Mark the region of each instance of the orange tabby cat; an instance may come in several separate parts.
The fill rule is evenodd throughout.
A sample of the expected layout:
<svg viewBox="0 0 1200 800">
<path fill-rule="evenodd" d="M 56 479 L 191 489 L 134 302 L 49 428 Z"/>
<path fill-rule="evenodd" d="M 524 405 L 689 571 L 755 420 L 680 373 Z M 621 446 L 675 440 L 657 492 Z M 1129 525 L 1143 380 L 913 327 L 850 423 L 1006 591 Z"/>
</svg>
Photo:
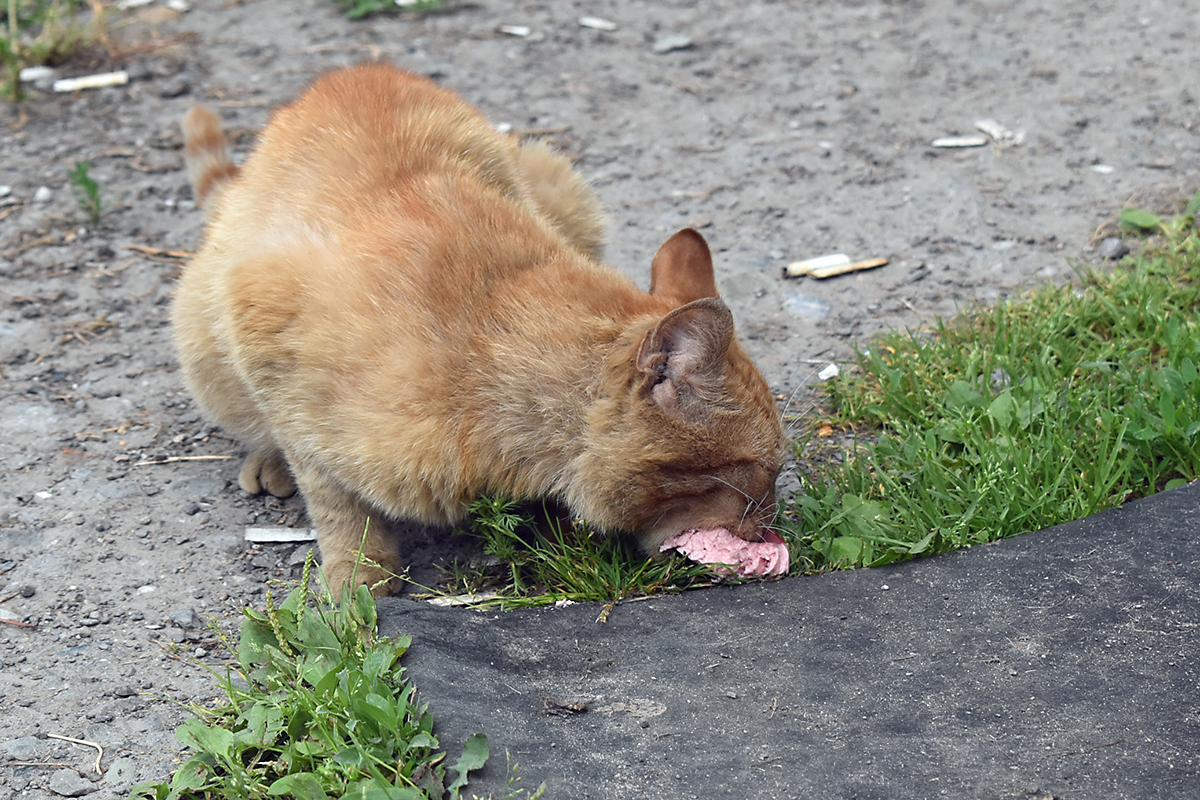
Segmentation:
<svg viewBox="0 0 1200 800">
<path fill-rule="evenodd" d="M 195 107 L 184 120 L 187 164 L 199 199 L 210 215 L 205 244 L 183 274 L 173 308 L 175 336 L 187 385 L 208 416 L 251 448 L 239 477 L 245 491 L 287 496 L 299 486 L 318 534 L 326 576 L 334 588 L 349 580 L 364 529 L 369 530 L 362 552 L 393 573 L 402 569 L 389 518 L 444 525 L 462 520 L 471 501 L 484 491 L 516 498 L 554 498 L 599 530 L 635 534 L 649 553 L 684 529 L 724 527 L 745 540 L 759 540 L 772 519 L 783 444 L 780 417 L 763 379 L 734 337 L 733 317 L 717 296 L 709 249 L 697 231 L 683 230 L 668 239 L 653 259 L 649 294 L 597 260 L 603 234 L 599 202 L 563 157 L 497 132 L 457 96 L 422 78 L 376 63 L 333 72 L 273 116 L 256 149 L 241 169 L 229 161 L 217 117 Z M 357 578 L 383 592 L 398 588 L 384 571 L 359 567 Z"/>
</svg>

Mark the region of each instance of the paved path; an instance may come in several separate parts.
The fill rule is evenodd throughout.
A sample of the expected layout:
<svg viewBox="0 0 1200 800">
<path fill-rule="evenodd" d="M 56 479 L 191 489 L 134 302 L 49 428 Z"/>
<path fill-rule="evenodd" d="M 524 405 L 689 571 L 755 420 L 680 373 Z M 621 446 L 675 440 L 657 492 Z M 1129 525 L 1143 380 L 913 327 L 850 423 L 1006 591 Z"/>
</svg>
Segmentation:
<svg viewBox="0 0 1200 800">
<path fill-rule="evenodd" d="M 504 797 L 506 749 L 529 790 L 546 781 L 548 798 L 965 798 L 1200 798 L 1200 606 L 1200 485 L 1192 485 L 1064 526 L 963 552 L 890 567 L 692 593 L 618 606 L 605 624 L 597 624 L 598 605 L 503 613 L 440 609 L 397 599 L 380 603 L 382 631 L 412 633 L 414 644 L 405 664 L 439 722 L 440 737 L 452 760 L 468 734 L 482 730 L 491 741 L 493 757 L 469 791 Z"/>
</svg>

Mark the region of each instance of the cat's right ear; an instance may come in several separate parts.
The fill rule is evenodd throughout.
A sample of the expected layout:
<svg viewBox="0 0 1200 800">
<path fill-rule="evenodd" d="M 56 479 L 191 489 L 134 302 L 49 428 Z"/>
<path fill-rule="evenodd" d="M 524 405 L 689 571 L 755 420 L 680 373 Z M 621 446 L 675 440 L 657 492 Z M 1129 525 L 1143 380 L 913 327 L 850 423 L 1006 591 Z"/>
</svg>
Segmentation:
<svg viewBox="0 0 1200 800">
<path fill-rule="evenodd" d="M 647 376 L 650 399 L 667 415 L 688 419 L 695 418 L 707 405 L 721 402 L 724 396 L 726 353 L 734 337 L 733 317 L 726 305 L 718 298 L 702 298 L 676 309 L 665 316 L 643 339 L 637 359 L 638 368 Z"/>
<path fill-rule="evenodd" d="M 685 228 L 673 235 L 661 246 L 652 260 L 650 294 L 674 301 L 677 305 L 683 305 L 699 299 L 718 297 L 713 268 L 711 253 L 703 236 L 695 229 Z"/>
</svg>

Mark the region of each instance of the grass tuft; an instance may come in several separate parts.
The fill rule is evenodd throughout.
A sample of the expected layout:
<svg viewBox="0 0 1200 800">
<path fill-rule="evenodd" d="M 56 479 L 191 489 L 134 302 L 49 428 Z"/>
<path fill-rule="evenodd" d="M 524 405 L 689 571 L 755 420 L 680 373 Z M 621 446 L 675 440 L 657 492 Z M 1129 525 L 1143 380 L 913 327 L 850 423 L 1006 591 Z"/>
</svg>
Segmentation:
<svg viewBox="0 0 1200 800">
<path fill-rule="evenodd" d="M 1200 203 L 1199 192 L 1184 215 L 1169 221 L 1126 213 L 1131 227 L 1161 234 L 1109 274 L 1079 267 L 1079 284 L 1037 289 L 1021 299 L 967 313 L 928 332 L 885 335 L 858 354 L 857 367 L 827 385 L 826 394 L 833 413 L 815 423 L 858 431 L 861 439 L 841 463 L 813 467 L 802 473 L 802 492 L 792 499 L 786 521 L 802 561 L 818 569 L 872 565 L 974 545 L 1067 522 L 1195 479 L 1200 473 L 1200 328 L 1195 313 L 1200 301 L 1200 242 L 1192 219 Z M 796 451 L 802 465 L 815 446 L 812 436 Z"/>
<path fill-rule="evenodd" d="M 549 509 L 524 506 L 505 499 L 484 496 L 471 505 L 471 533 L 483 539 L 485 551 L 499 562 L 499 569 L 457 569 L 452 577 L 451 590 L 477 594 L 487 590 L 499 596 L 479 604 L 510 608 L 551 605 L 557 602 L 617 601 L 655 594 L 672 593 L 713 584 L 712 570 L 674 554 L 649 559 L 632 543 L 616 535 L 607 537 L 591 533 L 582 522 L 565 523 Z"/>
</svg>

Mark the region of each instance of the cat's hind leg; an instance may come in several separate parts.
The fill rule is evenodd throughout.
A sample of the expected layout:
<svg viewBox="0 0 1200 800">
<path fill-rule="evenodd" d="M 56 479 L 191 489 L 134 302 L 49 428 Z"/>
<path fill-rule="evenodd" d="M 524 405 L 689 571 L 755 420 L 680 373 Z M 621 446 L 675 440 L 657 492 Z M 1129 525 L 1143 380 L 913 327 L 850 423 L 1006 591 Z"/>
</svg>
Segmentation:
<svg viewBox="0 0 1200 800">
<path fill-rule="evenodd" d="M 520 145 L 516 155 L 517 168 L 529 197 L 541 213 L 545 215 L 574 248 L 595 259 L 601 258 L 604 244 L 606 220 L 601 203 L 592 189 L 574 169 L 568 159 L 540 141 L 528 141 Z"/>
<path fill-rule="evenodd" d="M 296 467 L 294 474 L 305 499 L 308 515 L 316 528 L 322 559 L 322 571 L 335 598 L 340 598 L 343 585 L 367 585 L 377 597 L 398 592 L 403 582 L 397 577 L 403 569 L 397 538 L 391 530 L 385 516 L 365 503 L 357 496 L 343 487 L 340 482 L 317 467 L 300 465 Z"/>
</svg>

